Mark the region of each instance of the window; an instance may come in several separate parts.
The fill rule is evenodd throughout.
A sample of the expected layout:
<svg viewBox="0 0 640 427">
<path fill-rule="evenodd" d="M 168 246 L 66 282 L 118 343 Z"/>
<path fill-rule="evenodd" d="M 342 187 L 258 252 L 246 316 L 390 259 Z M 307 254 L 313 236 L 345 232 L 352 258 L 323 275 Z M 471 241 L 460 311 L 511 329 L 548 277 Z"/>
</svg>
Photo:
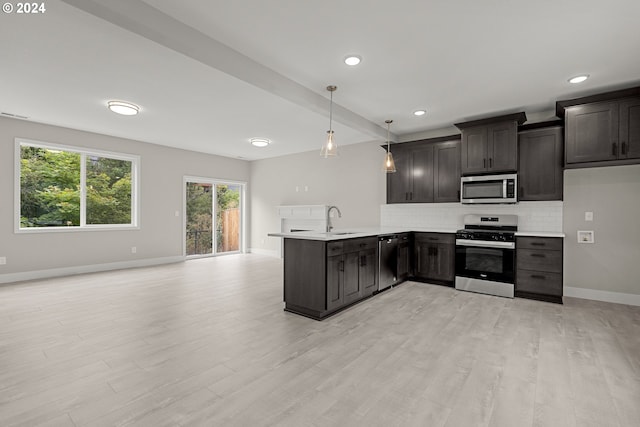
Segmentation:
<svg viewBox="0 0 640 427">
<path fill-rule="evenodd" d="M 17 227 L 18 231 L 87 229 L 137 227 L 137 183 L 139 160 L 137 156 L 91 150 L 24 140 L 16 140 L 17 175 L 16 180 L 16 195 Z"/>
</svg>

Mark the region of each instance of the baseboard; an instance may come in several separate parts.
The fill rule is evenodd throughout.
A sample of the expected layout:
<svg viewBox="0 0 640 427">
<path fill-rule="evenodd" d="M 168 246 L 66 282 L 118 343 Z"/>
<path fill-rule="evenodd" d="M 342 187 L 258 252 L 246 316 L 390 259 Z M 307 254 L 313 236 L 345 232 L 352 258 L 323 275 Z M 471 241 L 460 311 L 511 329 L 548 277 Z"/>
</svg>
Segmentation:
<svg viewBox="0 0 640 427">
<path fill-rule="evenodd" d="M 273 257 L 280 258 L 280 253 L 276 250 L 269 250 L 257 248 L 249 248 L 249 252 L 252 253 Z"/>
<path fill-rule="evenodd" d="M 600 301 L 637 306 L 640 306 L 640 295 L 606 291 L 582 288 L 570 287 L 564 287 L 563 290 L 564 296 Z"/>
<path fill-rule="evenodd" d="M 16 273 L 0 274 L 0 284 L 57 277 L 113 270 L 142 267 L 181 262 L 185 260 L 185 256 L 174 256 L 170 257 L 154 258 L 101 264 L 87 265 L 68 267 L 32 271 Z"/>
</svg>

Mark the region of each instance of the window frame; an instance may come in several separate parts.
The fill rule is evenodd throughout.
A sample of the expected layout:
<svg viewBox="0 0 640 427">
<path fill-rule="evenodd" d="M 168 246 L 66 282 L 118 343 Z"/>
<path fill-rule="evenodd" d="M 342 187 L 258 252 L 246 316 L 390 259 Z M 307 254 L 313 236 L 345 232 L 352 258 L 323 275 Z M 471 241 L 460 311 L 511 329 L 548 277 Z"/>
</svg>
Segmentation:
<svg viewBox="0 0 640 427">
<path fill-rule="evenodd" d="M 97 231 L 130 230 L 140 229 L 140 205 L 139 200 L 140 178 L 140 156 L 131 154 L 108 151 L 97 149 L 45 142 L 23 138 L 15 138 L 14 181 L 14 233 L 39 233 L 62 232 Z M 21 227 L 21 148 L 24 146 L 76 153 L 80 155 L 80 226 L 27 227 Z M 90 156 L 104 157 L 117 160 L 131 161 L 131 224 L 86 224 L 86 160 Z"/>
</svg>

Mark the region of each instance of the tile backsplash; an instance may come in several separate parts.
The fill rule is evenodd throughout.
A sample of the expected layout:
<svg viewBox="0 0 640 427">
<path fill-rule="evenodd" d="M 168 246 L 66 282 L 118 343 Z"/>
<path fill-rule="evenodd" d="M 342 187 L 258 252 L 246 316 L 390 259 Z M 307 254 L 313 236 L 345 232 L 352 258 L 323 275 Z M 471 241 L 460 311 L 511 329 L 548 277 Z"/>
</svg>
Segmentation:
<svg viewBox="0 0 640 427">
<path fill-rule="evenodd" d="M 562 221 L 563 201 L 546 201 L 544 202 L 523 202 L 507 205 L 465 205 L 458 203 L 392 204 L 381 205 L 381 227 L 405 227 L 447 229 L 453 230 L 463 228 L 463 218 L 465 214 L 513 214 L 518 215 L 518 231 L 535 232 L 562 232 Z"/>
</svg>

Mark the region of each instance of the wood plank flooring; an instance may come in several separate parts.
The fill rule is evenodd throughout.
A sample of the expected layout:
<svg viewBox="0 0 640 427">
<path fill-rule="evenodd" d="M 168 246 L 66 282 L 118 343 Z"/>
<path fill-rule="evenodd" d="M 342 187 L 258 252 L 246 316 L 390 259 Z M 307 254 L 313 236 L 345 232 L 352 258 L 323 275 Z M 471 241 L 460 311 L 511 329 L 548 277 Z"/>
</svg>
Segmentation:
<svg viewBox="0 0 640 427">
<path fill-rule="evenodd" d="M 252 254 L 195 260 L 171 265 L 84 275 L 0 286 L 0 426 L 435 426 L 640 426 L 640 308 L 568 298 L 563 305 L 466 293 L 435 285 L 407 282 L 320 323 L 283 311 L 281 260 Z"/>
</svg>

